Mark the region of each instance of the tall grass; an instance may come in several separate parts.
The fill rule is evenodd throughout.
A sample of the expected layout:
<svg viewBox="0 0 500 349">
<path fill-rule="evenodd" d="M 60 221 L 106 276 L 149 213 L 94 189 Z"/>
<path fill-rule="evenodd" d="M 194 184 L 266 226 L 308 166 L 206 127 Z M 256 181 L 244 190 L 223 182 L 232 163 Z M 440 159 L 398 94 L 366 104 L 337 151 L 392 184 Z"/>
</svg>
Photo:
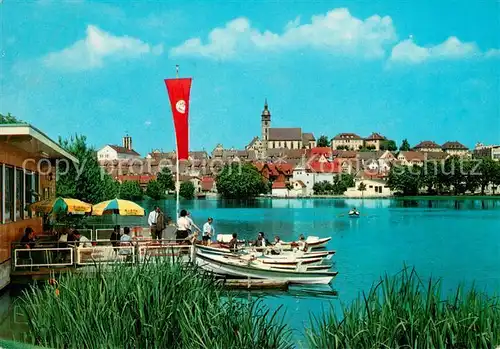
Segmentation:
<svg viewBox="0 0 500 349">
<path fill-rule="evenodd" d="M 444 300 L 441 297 L 441 282 L 432 280 L 423 283 L 414 270 L 405 269 L 395 278 L 385 277 L 366 294 L 362 295 L 348 307 L 344 307 L 341 316 L 337 316 L 333 310 L 319 318 L 312 318 L 311 327 L 305 331 L 309 348 L 457 348 L 494 348 L 500 344 L 500 304 L 498 298 L 489 298 L 473 289 L 465 291 L 461 286 L 456 290 L 455 294 Z"/>
<path fill-rule="evenodd" d="M 202 273 L 194 267 L 177 263 L 157 262 L 133 266 L 117 265 L 112 267 L 112 272 L 99 270 L 94 274 L 66 275 L 61 277 L 57 285 L 31 289 L 24 294 L 21 300 L 22 308 L 28 320 L 33 343 L 52 348 L 268 348 L 291 348 L 290 332 L 275 313 L 270 313 L 259 303 L 233 299 L 230 294 L 222 290 L 210 275 Z"/>
</svg>

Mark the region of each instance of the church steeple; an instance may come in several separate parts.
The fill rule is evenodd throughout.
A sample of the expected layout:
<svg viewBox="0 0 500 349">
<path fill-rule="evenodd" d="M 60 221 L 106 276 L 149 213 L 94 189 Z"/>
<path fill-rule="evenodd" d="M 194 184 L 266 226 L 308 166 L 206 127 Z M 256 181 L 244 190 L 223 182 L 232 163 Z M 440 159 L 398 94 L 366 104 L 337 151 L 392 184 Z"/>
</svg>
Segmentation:
<svg viewBox="0 0 500 349">
<path fill-rule="evenodd" d="M 264 106 L 264 110 L 262 111 L 261 118 L 261 126 L 262 134 L 261 138 L 263 154 L 264 156 L 268 147 L 269 135 L 269 130 L 271 126 L 271 114 L 268 107 L 267 98 L 265 100 Z"/>
<path fill-rule="evenodd" d="M 263 110 L 261 115 L 262 117 L 262 121 L 267 120 L 265 121 L 270 121 L 271 115 L 271 114 L 268 108 L 267 97 L 265 100 L 264 106 L 264 110 Z"/>
</svg>

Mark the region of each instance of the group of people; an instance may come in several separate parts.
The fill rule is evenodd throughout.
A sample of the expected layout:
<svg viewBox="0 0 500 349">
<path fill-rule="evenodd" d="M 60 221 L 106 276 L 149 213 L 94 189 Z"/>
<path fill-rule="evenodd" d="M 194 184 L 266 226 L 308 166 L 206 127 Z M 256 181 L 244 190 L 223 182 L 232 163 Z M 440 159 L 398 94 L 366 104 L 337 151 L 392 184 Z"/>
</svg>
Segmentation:
<svg viewBox="0 0 500 349">
<path fill-rule="evenodd" d="M 283 246 L 282 241 L 279 236 L 275 236 L 274 242 L 270 243 L 265 237 L 264 231 L 259 232 L 256 240 L 250 243 L 255 247 L 260 249 L 264 249 L 268 253 L 278 255 L 282 253 L 284 249 Z M 305 240 L 305 235 L 301 234 L 297 242 L 292 242 L 291 246 L 298 249 L 300 251 L 306 251 L 308 248 L 307 244 Z M 238 238 L 236 233 L 232 233 L 232 238 L 229 243 L 227 247 L 234 252 L 238 250 Z"/>
<path fill-rule="evenodd" d="M 177 221 L 176 240 L 186 240 L 192 243 L 197 239 L 199 233 L 203 234 L 202 235 L 202 243 L 205 245 L 209 245 L 215 233 L 215 230 L 213 226 L 213 218 L 209 217 L 201 230 L 197 225 L 196 225 L 190 216 L 190 213 L 186 210 L 182 209 L 180 213 L 179 217 Z"/>
</svg>

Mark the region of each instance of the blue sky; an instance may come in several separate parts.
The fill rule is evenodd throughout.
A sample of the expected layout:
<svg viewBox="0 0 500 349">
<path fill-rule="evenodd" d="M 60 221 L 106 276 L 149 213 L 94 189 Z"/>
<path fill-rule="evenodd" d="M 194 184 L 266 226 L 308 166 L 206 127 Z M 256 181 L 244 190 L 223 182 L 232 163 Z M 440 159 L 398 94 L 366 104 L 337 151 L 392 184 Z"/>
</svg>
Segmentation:
<svg viewBox="0 0 500 349">
<path fill-rule="evenodd" d="M 413 145 L 422 140 L 447 141 L 457 139 L 471 148 L 477 141 L 500 144 L 500 3 L 495 0 L 469 1 L 336 1 L 294 2 L 238 1 L 224 2 L 164 1 L 160 3 L 131 1 L 41 0 L 37 1 L 3 0 L 0 4 L 0 113 L 9 112 L 35 125 L 54 138 L 75 133 L 85 134 L 96 148 L 108 143 L 119 143 L 126 130 L 133 138 L 134 148 L 144 155 L 155 147 L 171 151 L 175 146 L 170 107 L 163 79 L 175 76 L 175 64 L 180 64 L 181 76 L 193 76 L 190 112 L 191 149 L 211 149 L 219 142 L 225 146 L 241 148 L 260 132 L 260 115 L 265 97 L 269 102 L 274 127 L 302 127 L 304 131 L 332 136 L 341 132 L 353 132 L 366 136 L 375 131 L 398 141 L 407 138 Z"/>
</svg>

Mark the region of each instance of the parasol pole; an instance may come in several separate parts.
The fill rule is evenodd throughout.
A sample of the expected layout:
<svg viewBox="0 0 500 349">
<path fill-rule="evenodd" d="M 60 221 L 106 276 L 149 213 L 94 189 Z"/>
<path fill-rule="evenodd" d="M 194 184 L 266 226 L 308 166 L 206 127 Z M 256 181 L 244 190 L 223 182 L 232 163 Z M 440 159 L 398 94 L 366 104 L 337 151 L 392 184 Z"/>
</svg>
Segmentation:
<svg viewBox="0 0 500 349">
<path fill-rule="evenodd" d="M 176 138 L 176 218 L 178 218 L 180 213 L 180 201 L 179 197 L 180 191 L 180 178 L 179 174 L 180 170 L 179 162 L 178 143 Z M 176 65 L 176 79 L 180 78 L 179 77 L 179 65 Z"/>
</svg>

